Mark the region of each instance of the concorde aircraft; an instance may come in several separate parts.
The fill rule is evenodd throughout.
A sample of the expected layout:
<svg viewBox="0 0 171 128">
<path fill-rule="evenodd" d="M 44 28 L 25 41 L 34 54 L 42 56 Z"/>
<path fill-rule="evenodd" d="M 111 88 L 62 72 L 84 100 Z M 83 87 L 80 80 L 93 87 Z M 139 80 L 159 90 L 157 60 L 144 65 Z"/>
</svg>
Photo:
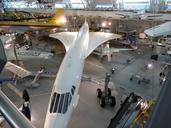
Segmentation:
<svg viewBox="0 0 171 128">
<path fill-rule="evenodd" d="M 71 38 L 75 40 L 70 40 L 70 37 L 67 38 L 68 44 L 65 43 L 67 42 L 63 42 L 65 46 L 67 52 L 64 58 L 57 75 L 51 95 L 48 108 L 44 127 L 47 128 L 67 128 L 71 115 L 73 111 L 77 105 L 79 99 L 79 95 L 78 92 L 81 80 L 81 77 L 83 72 L 84 62 L 87 56 L 92 53 L 93 50 L 103 43 L 109 40 L 119 38 L 120 36 L 116 34 L 107 33 L 101 32 L 93 33 L 89 33 L 89 27 L 87 23 L 86 21 L 83 25 L 75 38 Z M 4 113 L 3 114 L 9 123 L 13 126 L 32 128 L 32 127 L 25 118 L 21 118 L 21 113 L 19 113 L 16 109 L 13 104 L 8 101 L 7 102 L 7 98 L 3 98 L 6 96 L 2 96 L 2 98 L 5 103 L 8 102 L 7 106 L 6 107 L 2 104 L 3 105 L 2 109 Z M 15 118 L 8 118 L 10 117 L 14 117 L 14 112 L 15 114 Z M 7 115 L 9 116 L 5 116 L 5 113 L 9 114 Z M 9 112 L 10 109 L 10 114 Z"/>
<path fill-rule="evenodd" d="M 69 33 L 68 34 L 68 38 L 65 38 L 63 42 L 66 49 L 66 54 L 63 60 L 55 80 L 53 89 L 51 95 L 47 112 L 44 128 L 67 128 L 71 115 L 73 111 L 77 105 L 78 104 L 79 96 L 78 92 L 81 80 L 81 78 L 83 71 L 84 63 L 87 56 L 91 54 L 93 50 L 103 43 L 107 41 L 112 39 L 116 39 L 120 37 L 120 35 L 113 34 L 109 33 L 99 32 L 93 32 L 89 33 L 89 27 L 87 23 L 86 21 L 79 31 L 77 35 Z"/>
</svg>

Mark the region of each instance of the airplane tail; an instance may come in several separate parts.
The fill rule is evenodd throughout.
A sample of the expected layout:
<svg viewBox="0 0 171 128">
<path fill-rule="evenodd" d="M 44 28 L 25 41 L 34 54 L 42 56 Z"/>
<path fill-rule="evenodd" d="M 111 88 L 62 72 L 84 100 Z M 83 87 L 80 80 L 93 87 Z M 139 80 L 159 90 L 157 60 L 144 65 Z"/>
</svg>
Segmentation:
<svg viewBox="0 0 171 128">
<path fill-rule="evenodd" d="M 57 9 L 54 16 L 49 22 L 49 23 L 59 25 L 65 24 L 66 22 L 66 17 L 64 15 L 64 9 Z"/>
</svg>

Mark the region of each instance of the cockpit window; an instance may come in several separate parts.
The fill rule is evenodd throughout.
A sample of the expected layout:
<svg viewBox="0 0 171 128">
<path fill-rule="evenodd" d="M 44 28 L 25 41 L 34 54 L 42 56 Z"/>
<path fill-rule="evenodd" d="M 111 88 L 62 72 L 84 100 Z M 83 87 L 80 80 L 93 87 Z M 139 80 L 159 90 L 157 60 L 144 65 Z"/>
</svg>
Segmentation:
<svg viewBox="0 0 171 128">
<path fill-rule="evenodd" d="M 71 97 L 69 93 L 67 93 L 64 100 L 65 100 L 63 106 L 63 112 L 64 114 L 67 110 L 68 106 L 69 105 L 71 101 L 68 100 L 72 98 Z"/>
<path fill-rule="evenodd" d="M 69 93 L 58 94 L 55 92 L 53 96 L 50 108 L 50 113 L 57 113 L 55 112 L 60 113 L 66 113 L 68 109 L 69 104 L 70 106 L 71 100 L 72 98 L 70 93 L 68 92 Z"/>
<path fill-rule="evenodd" d="M 54 107 L 54 112 L 57 112 L 57 109 L 59 100 L 60 94 L 57 94 L 56 101 Z"/>
<path fill-rule="evenodd" d="M 62 113 L 62 110 L 64 102 L 64 94 L 61 94 L 60 99 L 60 101 L 58 109 L 58 113 Z"/>
<path fill-rule="evenodd" d="M 72 86 L 71 90 L 72 96 L 74 94 L 76 87 L 74 86 Z"/>
<path fill-rule="evenodd" d="M 53 96 L 50 108 L 50 112 L 51 114 L 53 109 L 54 103 L 57 95 L 56 91 L 53 95 Z"/>
</svg>

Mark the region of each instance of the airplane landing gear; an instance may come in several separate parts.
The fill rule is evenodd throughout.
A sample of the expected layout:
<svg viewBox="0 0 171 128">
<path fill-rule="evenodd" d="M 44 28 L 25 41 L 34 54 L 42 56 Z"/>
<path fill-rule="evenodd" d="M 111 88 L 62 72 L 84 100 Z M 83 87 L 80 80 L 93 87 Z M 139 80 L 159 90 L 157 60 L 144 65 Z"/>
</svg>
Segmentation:
<svg viewBox="0 0 171 128">
<path fill-rule="evenodd" d="M 111 95 L 111 90 L 112 89 L 108 88 L 108 84 L 110 80 L 110 75 L 108 74 L 106 74 L 105 85 L 103 92 L 100 88 L 97 89 L 96 94 L 99 99 L 99 103 L 102 108 L 103 108 L 107 105 L 105 104 L 108 104 L 112 107 L 114 107 L 116 103 L 115 97 Z"/>
<path fill-rule="evenodd" d="M 99 87 L 97 90 L 97 96 L 99 99 L 99 103 L 102 108 L 103 108 L 107 105 L 105 104 L 108 104 L 112 107 L 114 107 L 116 103 L 115 97 L 111 95 L 111 90 L 109 87 L 107 91 L 107 96 L 104 90 L 103 92 Z"/>
</svg>

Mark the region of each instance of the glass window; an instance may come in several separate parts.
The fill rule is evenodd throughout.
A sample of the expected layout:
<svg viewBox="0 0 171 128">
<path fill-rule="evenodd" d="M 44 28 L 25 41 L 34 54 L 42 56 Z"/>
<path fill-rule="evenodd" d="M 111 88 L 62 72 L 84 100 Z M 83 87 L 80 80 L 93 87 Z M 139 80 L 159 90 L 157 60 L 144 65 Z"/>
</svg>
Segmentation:
<svg viewBox="0 0 171 128">
<path fill-rule="evenodd" d="M 144 9 L 148 9 L 150 5 L 150 0 L 124 0 L 124 8 L 127 9 L 137 9 L 141 10 Z"/>
<path fill-rule="evenodd" d="M 62 110 L 64 102 L 64 94 L 62 94 L 60 98 L 60 101 L 58 109 L 58 113 L 62 113 Z"/>
<path fill-rule="evenodd" d="M 70 0 L 72 7 L 73 8 L 77 9 L 81 9 L 85 8 L 86 4 L 87 3 L 83 0 Z"/>
<path fill-rule="evenodd" d="M 55 112 L 53 113 L 57 112 L 58 103 L 59 103 L 60 94 L 58 94 L 56 100 L 53 112 Z"/>
<path fill-rule="evenodd" d="M 65 8 L 65 4 L 61 3 L 56 3 L 55 6 L 55 8 Z"/>
<path fill-rule="evenodd" d="M 70 105 L 72 98 L 71 93 L 69 96 L 68 104 Z"/>
<path fill-rule="evenodd" d="M 72 96 L 74 94 L 76 87 L 74 86 L 72 86 L 71 90 Z"/>
<path fill-rule="evenodd" d="M 72 98 L 70 93 L 69 92 L 67 93 L 61 94 L 57 94 L 56 91 L 53 95 L 53 96 L 50 108 L 50 113 L 57 113 L 55 112 L 60 113 L 66 113 L 68 109 L 69 104 L 70 106 L 71 100 Z"/>
<path fill-rule="evenodd" d="M 64 102 L 63 109 L 62 113 L 65 113 L 67 111 L 69 104 L 69 98 L 70 94 L 68 93 L 66 93 Z"/>
<path fill-rule="evenodd" d="M 55 92 L 53 95 L 53 96 L 50 108 L 50 113 L 52 113 L 53 108 L 56 97 L 57 93 Z"/>
</svg>

